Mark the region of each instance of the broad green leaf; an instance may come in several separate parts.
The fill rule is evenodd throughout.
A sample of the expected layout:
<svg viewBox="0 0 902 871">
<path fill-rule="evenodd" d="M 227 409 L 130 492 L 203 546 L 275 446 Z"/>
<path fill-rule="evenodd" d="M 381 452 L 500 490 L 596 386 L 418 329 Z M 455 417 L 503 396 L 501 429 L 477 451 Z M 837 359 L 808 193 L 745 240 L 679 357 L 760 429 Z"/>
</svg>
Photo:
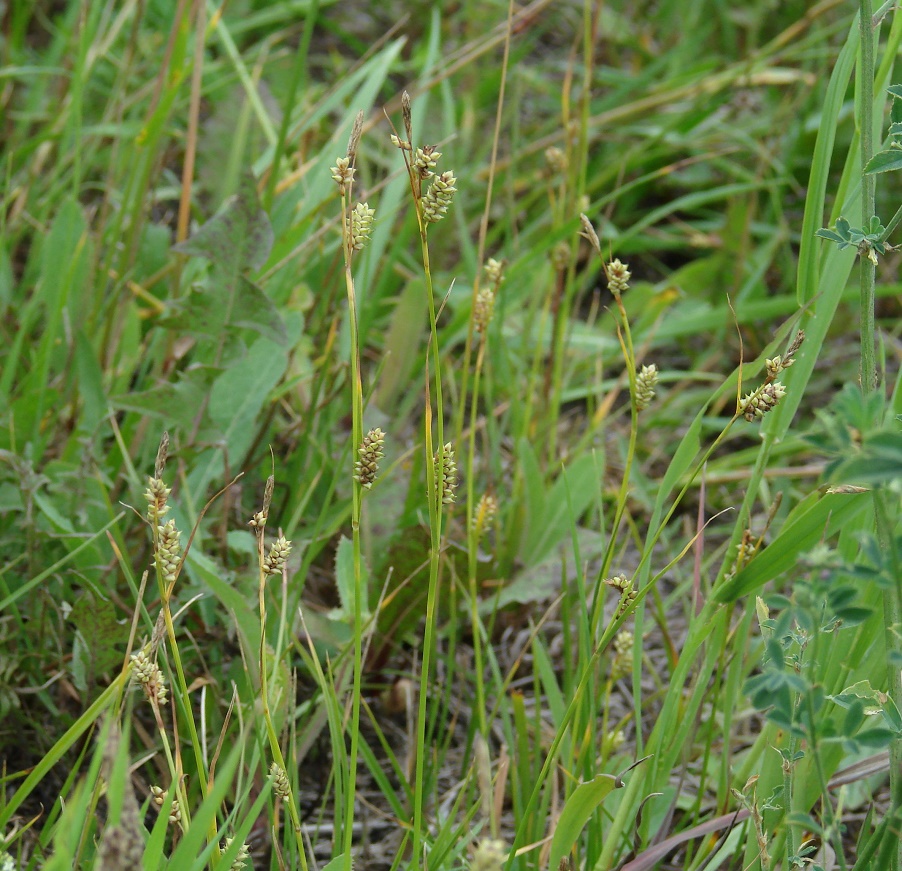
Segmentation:
<svg viewBox="0 0 902 871">
<path fill-rule="evenodd" d="M 191 237 L 173 248 L 177 252 L 206 258 L 228 270 L 256 270 L 266 262 L 273 244 L 273 234 L 269 219 L 260 206 L 255 179 L 248 173 L 241 178 L 238 192 L 227 200 L 223 207 Z"/>
<path fill-rule="evenodd" d="M 902 168 L 902 149 L 889 149 L 877 153 L 869 160 L 865 168 L 865 174 L 874 174 L 896 170 Z"/>
<path fill-rule="evenodd" d="M 554 869 L 558 868 L 562 859 L 568 855 L 591 817 L 604 800 L 616 787 L 617 779 L 611 774 L 598 774 L 591 780 L 578 786 L 567 800 L 556 827 L 552 840 L 548 867 Z"/>
<path fill-rule="evenodd" d="M 76 640 L 73 650 L 78 652 L 83 659 L 78 663 L 82 672 L 80 676 L 86 680 L 90 675 L 102 675 L 121 662 L 128 634 L 128 627 L 119 624 L 114 607 L 110 601 L 101 597 L 91 590 L 86 590 L 76 601 L 68 619 L 76 626 Z M 84 692 L 88 688 L 86 683 L 78 688 Z M 73 668 L 77 665 L 73 655 Z"/>
<path fill-rule="evenodd" d="M 177 331 L 219 339 L 225 329 L 231 326 L 250 329 L 281 344 L 288 344 L 288 336 L 284 322 L 276 306 L 258 286 L 241 275 L 236 280 L 236 293 L 230 305 L 224 305 L 223 294 L 210 288 L 193 287 L 187 296 L 170 305 L 170 314 L 159 321 L 161 325 Z"/>
</svg>

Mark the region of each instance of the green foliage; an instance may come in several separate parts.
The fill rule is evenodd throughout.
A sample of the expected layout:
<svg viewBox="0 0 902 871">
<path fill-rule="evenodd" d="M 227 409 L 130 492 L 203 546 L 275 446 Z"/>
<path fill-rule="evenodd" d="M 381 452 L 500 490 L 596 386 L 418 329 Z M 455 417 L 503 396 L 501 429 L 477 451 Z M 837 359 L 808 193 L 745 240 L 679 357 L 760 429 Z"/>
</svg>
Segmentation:
<svg viewBox="0 0 902 871">
<path fill-rule="evenodd" d="M 397 3 L 349 17 L 337 4 L 238 2 L 216 9 L 164 1 L 147 4 L 12 4 L 0 44 L 5 154 L 0 259 L 0 848 L 27 869 L 107 868 L 123 831 L 147 868 L 238 868 L 253 845 L 255 868 L 362 867 L 544 871 L 570 858 L 580 868 L 651 867 L 665 859 L 690 871 L 741 858 L 752 869 L 765 842 L 785 867 L 800 866 L 826 841 L 849 862 L 887 862 L 893 824 L 873 818 L 843 835 L 848 795 L 834 805 L 831 778 L 842 765 L 888 745 L 895 754 L 902 725 L 892 674 L 902 663 L 889 631 L 900 572 L 901 387 L 891 396 L 854 388 L 851 271 L 857 254 L 889 254 L 897 219 L 843 219 L 859 210 L 861 154 L 847 103 L 861 35 L 846 10 L 753 4 L 736 16 L 718 5 L 664 4 L 655 17 L 614 6 L 530 6 L 434 4 L 396 33 Z M 902 35 L 896 21 L 881 36 L 875 112 L 890 95 L 889 147 L 868 162 L 870 176 L 899 166 L 902 86 L 888 84 Z M 786 394 L 756 423 L 743 421 L 736 400 L 763 383 L 800 328 L 808 338 L 779 375 Z M 385 459 L 370 489 L 353 480 L 363 432 L 378 426 L 387 433 Z M 422 220 L 436 173 L 456 189 L 440 224 Z M 375 210 L 371 239 L 349 245 L 349 219 L 362 200 Z M 639 404 L 635 372 L 653 362 L 662 374 L 652 403 Z M 739 805 L 752 816 L 717 848 L 711 837 Z M 333 180 L 351 130 L 354 180 Z M 454 503 L 439 483 L 452 450 L 458 472 Z M 608 261 L 617 257 L 633 275 L 613 294 Z M 749 745 L 749 701 L 764 728 Z"/>
</svg>

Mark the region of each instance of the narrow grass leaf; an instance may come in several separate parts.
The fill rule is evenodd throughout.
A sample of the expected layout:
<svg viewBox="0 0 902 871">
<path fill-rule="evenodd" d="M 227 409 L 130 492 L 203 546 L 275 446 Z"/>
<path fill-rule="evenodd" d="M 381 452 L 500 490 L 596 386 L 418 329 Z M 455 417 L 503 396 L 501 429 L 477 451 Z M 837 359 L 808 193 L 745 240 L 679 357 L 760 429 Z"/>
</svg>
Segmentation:
<svg viewBox="0 0 902 871">
<path fill-rule="evenodd" d="M 729 603 L 756 590 L 769 581 L 792 569 L 801 555 L 810 550 L 822 540 L 834 534 L 872 503 L 868 494 L 821 494 L 815 493 L 798 505 L 790 515 L 776 539 L 733 578 L 722 585 L 715 593 L 715 600 L 722 603 Z"/>
</svg>

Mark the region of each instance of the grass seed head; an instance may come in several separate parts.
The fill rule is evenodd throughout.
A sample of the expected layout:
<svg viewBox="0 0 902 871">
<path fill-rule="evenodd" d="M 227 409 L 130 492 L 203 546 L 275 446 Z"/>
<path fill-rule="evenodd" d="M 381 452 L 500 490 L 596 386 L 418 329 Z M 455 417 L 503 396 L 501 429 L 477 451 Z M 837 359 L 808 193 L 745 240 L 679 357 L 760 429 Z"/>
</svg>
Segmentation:
<svg viewBox="0 0 902 871">
<path fill-rule="evenodd" d="M 413 165 L 422 181 L 432 177 L 438 161 L 441 157 L 442 153 L 435 150 L 435 146 L 431 145 L 427 145 L 416 149 Z"/>
<path fill-rule="evenodd" d="M 649 366 L 643 365 L 641 369 L 637 374 L 636 402 L 637 406 L 637 410 L 642 410 L 647 407 L 655 396 L 654 386 L 658 383 L 658 370 L 656 365 L 653 364 Z"/>
<path fill-rule="evenodd" d="M 631 673 L 633 665 L 633 645 L 634 637 L 632 632 L 625 630 L 618 633 L 615 637 L 613 645 L 615 651 L 611 666 L 611 680 L 615 681 L 627 676 Z"/>
<path fill-rule="evenodd" d="M 605 265 L 605 271 L 608 282 L 608 286 L 615 298 L 619 298 L 629 287 L 629 281 L 631 274 L 626 264 L 622 263 L 619 259 L 616 259 Z"/>
<path fill-rule="evenodd" d="M 152 800 L 158 810 L 162 808 L 166 799 L 167 791 L 156 785 L 151 785 Z M 173 799 L 169 812 L 168 820 L 171 824 L 175 825 L 181 822 L 182 817 L 178 799 Z"/>
<path fill-rule="evenodd" d="M 281 574 L 291 550 L 291 542 L 284 538 L 284 536 L 280 536 L 271 546 L 270 550 L 264 560 L 263 570 L 265 574 Z"/>
<path fill-rule="evenodd" d="M 474 328 L 479 334 L 484 334 L 492 320 L 494 312 L 495 302 L 495 289 L 482 287 L 479 291 L 476 298 L 473 312 Z"/>
<path fill-rule="evenodd" d="M 289 780 L 284 770 L 276 762 L 272 762 L 270 768 L 270 774 L 273 784 L 273 789 L 276 795 L 284 799 L 288 799 L 291 793 Z"/>
<path fill-rule="evenodd" d="M 158 541 L 155 556 L 155 564 L 160 570 L 165 581 L 171 583 L 175 581 L 177 576 L 181 558 L 180 532 L 176 527 L 174 522 L 171 518 L 163 525 L 158 527 Z"/>
<path fill-rule="evenodd" d="M 551 146 L 545 150 L 544 155 L 547 167 L 550 174 L 562 174 L 566 172 L 568 165 L 567 157 L 561 149 L 555 146 Z"/>
<path fill-rule="evenodd" d="M 569 264 L 571 256 L 571 247 L 567 242 L 561 241 L 555 245 L 550 254 L 550 258 L 554 269 L 559 272 L 565 271 Z"/>
<path fill-rule="evenodd" d="M 447 443 L 443 448 L 440 455 L 436 453 L 435 462 L 436 489 L 439 493 L 442 504 L 452 504 L 455 499 L 455 493 L 457 485 L 457 466 L 455 460 L 455 454 L 451 443 Z M 441 477 L 439 473 L 439 455 L 441 459 Z"/>
<path fill-rule="evenodd" d="M 470 867 L 472 871 L 501 871 L 508 857 L 509 851 L 506 842 L 496 839 L 483 839 L 477 845 Z"/>
<path fill-rule="evenodd" d="M 247 843 L 243 843 L 239 850 L 237 855 L 229 867 L 229 871 L 242 871 L 247 865 L 250 860 L 250 850 Z M 223 851 L 229 850 L 235 838 L 226 837 L 223 846 Z"/>
<path fill-rule="evenodd" d="M 345 197 L 348 188 L 353 182 L 356 169 L 350 165 L 351 162 L 349 158 L 345 157 L 336 159 L 336 164 L 330 170 L 332 179 L 338 184 L 340 194 Z"/>
<path fill-rule="evenodd" d="M 474 510 L 471 526 L 478 536 L 481 535 L 482 531 L 491 525 L 497 513 L 498 505 L 496 498 L 492 494 L 485 493 L 480 498 Z"/>
<path fill-rule="evenodd" d="M 786 392 L 784 385 L 779 380 L 771 383 L 767 383 L 759 389 L 748 394 L 740 401 L 739 410 L 748 422 L 753 422 L 762 418 L 779 403 Z"/>
<path fill-rule="evenodd" d="M 130 657 L 133 678 L 141 684 L 146 696 L 151 703 L 161 706 L 166 703 L 168 696 L 164 676 L 158 665 L 152 658 L 149 644 Z"/>
<path fill-rule="evenodd" d="M 349 231 L 351 246 L 356 251 L 362 250 L 371 237 L 372 233 L 375 210 L 369 207 L 367 203 L 357 203 L 350 215 Z"/>
<path fill-rule="evenodd" d="M 378 463 L 384 456 L 384 446 L 385 434 L 379 427 L 370 430 L 364 438 L 361 445 L 358 449 L 359 457 L 355 464 L 354 471 L 354 477 L 364 489 L 370 489 L 375 481 L 378 473 Z"/>
<path fill-rule="evenodd" d="M 486 278 L 489 280 L 496 290 L 500 286 L 504 279 L 504 269 L 505 263 L 494 258 L 489 258 L 484 265 L 483 268 Z"/>
<path fill-rule="evenodd" d="M 430 223 L 436 223 L 444 218 L 457 190 L 454 185 L 457 179 L 450 170 L 434 178 L 422 202 L 423 218 Z"/>
</svg>

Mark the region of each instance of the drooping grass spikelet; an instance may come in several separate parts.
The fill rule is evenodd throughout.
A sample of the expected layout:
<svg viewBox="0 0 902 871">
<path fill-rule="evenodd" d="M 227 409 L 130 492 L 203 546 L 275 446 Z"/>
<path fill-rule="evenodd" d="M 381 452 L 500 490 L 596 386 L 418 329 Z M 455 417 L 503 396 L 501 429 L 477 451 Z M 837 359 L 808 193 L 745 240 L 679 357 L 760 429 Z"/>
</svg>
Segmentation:
<svg viewBox="0 0 902 871">
<path fill-rule="evenodd" d="M 438 161 L 441 157 L 442 153 L 435 150 L 435 146 L 431 145 L 427 145 L 417 149 L 413 161 L 413 165 L 422 180 L 426 180 L 432 177 Z"/>
<path fill-rule="evenodd" d="M 776 380 L 780 373 L 792 366 L 795 362 L 794 357 L 805 339 L 805 331 L 799 330 L 784 354 L 766 360 L 766 376 L 763 385 L 745 396 L 740 400 L 738 410 L 750 423 L 762 418 L 779 403 L 786 392 L 785 386 L 780 382 Z"/>
<path fill-rule="evenodd" d="M 571 255 L 571 247 L 567 242 L 561 241 L 554 246 L 550 254 L 551 263 L 556 271 L 561 272 L 567 269 Z"/>
<path fill-rule="evenodd" d="M 628 579 L 623 575 L 616 575 L 611 578 L 603 580 L 605 584 L 619 591 L 620 595 L 620 600 L 614 616 L 615 620 L 624 614 L 630 605 L 636 598 L 637 594 L 633 587 L 632 581 Z"/>
<path fill-rule="evenodd" d="M 504 279 L 504 261 L 500 261 L 494 258 L 488 258 L 483 268 L 486 277 L 496 289 L 500 286 Z"/>
<path fill-rule="evenodd" d="M 615 681 L 627 676 L 631 673 L 633 664 L 633 645 L 634 637 L 632 632 L 625 630 L 616 635 L 614 641 L 614 655 L 611 666 L 611 680 Z"/>
<path fill-rule="evenodd" d="M 477 846 L 470 867 L 472 871 L 501 871 L 508 858 L 509 850 L 506 843 L 500 840 L 488 838 L 480 841 Z"/>
<path fill-rule="evenodd" d="M 484 334 L 493 317 L 495 304 L 495 290 L 491 287 L 481 287 L 476 297 L 473 314 L 474 328 L 479 334 Z"/>
<path fill-rule="evenodd" d="M 780 373 L 794 364 L 794 356 L 799 349 L 805 338 L 805 331 L 799 330 L 792 342 L 783 355 L 777 355 L 775 358 L 766 360 L 767 381 L 774 381 Z"/>
<path fill-rule="evenodd" d="M 174 521 L 171 519 L 158 528 L 159 535 L 155 558 L 155 563 L 160 570 L 165 581 L 172 584 L 176 579 L 181 558 L 180 532 L 176 527 Z"/>
<path fill-rule="evenodd" d="M 150 788 L 154 805 L 159 809 L 163 808 L 167 795 L 167 791 L 156 785 L 151 785 Z M 180 806 L 176 797 L 171 804 L 168 817 L 168 821 L 174 825 L 180 823 L 182 816 Z"/>
<path fill-rule="evenodd" d="M 439 480 L 439 455 L 436 453 L 435 462 L 436 490 L 440 493 L 442 504 L 453 504 L 455 497 L 455 492 L 457 485 L 457 467 L 455 459 L 455 453 L 450 442 L 443 446 L 441 454 L 441 480 Z"/>
<path fill-rule="evenodd" d="M 229 871 L 243 871 L 250 859 L 250 849 L 247 843 L 243 843 L 239 850 L 237 855 L 229 867 Z M 226 837 L 223 846 L 223 851 L 229 850 L 235 838 Z"/>
<path fill-rule="evenodd" d="M 151 646 L 147 645 L 136 653 L 132 654 L 130 658 L 133 677 L 142 687 L 148 700 L 161 706 L 167 702 L 167 689 L 165 683 L 165 677 L 157 664 L 151 657 Z"/>
<path fill-rule="evenodd" d="M 623 263 L 618 259 L 615 259 L 604 266 L 609 288 L 616 299 L 619 298 L 629 287 L 629 281 L 631 274 L 627 265 Z"/>
<path fill-rule="evenodd" d="M 167 504 L 168 498 L 171 492 L 171 488 L 167 488 L 164 481 L 158 477 L 152 477 L 148 479 L 148 488 L 143 495 L 148 503 L 147 518 L 152 523 L 158 523 L 170 510 Z"/>
<path fill-rule="evenodd" d="M 490 286 L 481 286 L 476 297 L 473 314 L 474 327 L 478 333 L 484 334 L 493 317 L 494 311 L 496 294 L 504 279 L 504 263 L 493 258 L 489 258 L 484 265 L 483 269 Z"/>
<path fill-rule="evenodd" d="M 636 400 L 637 410 L 640 411 L 647 407 L 655 396 L 654 388 L 657 383 L 659 374 L 656 364 L 643 365 L 641 369 L 637 374 L 636 383 Z"/>
<path fill-rule="evenodd" d="M 351 247 L 357 251 L 362 250 L 371 237 L 372 233 L 375 210 L 369 207 L 367 203 L 357 203 L 351 213 L 349 231 Z"/>
<path fill-rule="evenodd" d="M 375 481 L 378 473 L 378 463 L 384 456 L 384 447 L 385 433 L 379 428 L 374 428 L 369 431 L 362 441 L 361 445 L 358 449 L 359 457 L 354 466 L 354 477 L 364 489 L 370 489 Z"/>
<path fill-rule="evenodd" d="M 454 185 L 457 179 L 451 171 L 446 171 L 435 177 L 422 201 L 423 219 L 430 223 L 436 223 L 444 218 L 453 200 L 453 196 L 457 189 Z"/>
<path fill-rule="evenodd" d="M 473 517 L 471 523 L 473 529 L 478 537 L 481 536 L 482 532 L 491 525 L 496 515 L 498 506 L 496 498 L 492 494 L 485 493 L 480 498 L 474 510 Z"/>
<path fill-rule="evenodd" d="M 339 185 L 339 193 L 343 196 L 347 194 L 347 189 L 353 181 L 356 170 L 352 165 L 349 158 L 345 157 L 336 159 L 336 164 L 330 170 L 332 179 Z"/>
<path fill-rule="evenodd" d="M 781 382 L 767 383 L 757 390 L 746 395 L 739 403 L 739 410 L 748 422 L 752 422 L 765 416 L 769 411 L 775 407 L 787 391 Z"/>
<path fill-rule="evenodd" d="M 550 174 L 562 174 L 567 171 L 568 163 L 567 158 L 563 150 L 555 146 L 551 146 L 545 150 L 544 154 L 546 165 Z"/>
<path fill-rule="evenodd" d="M 270 768 L 269 774 L 273 782 L 273 791 L 280 797 L 286 799 L 290 797 L 290 784 L 287 776 L 285 772 L 276 762 L 272 762 Z"/>
<path fill-rule="evenodd" d="M 263 570 L 265 574 L 281 574 L 291 550 L 291 542 L 287 540 L 284 536 L 281 536 L 271 545 L 270 550 L 263 562 Z"/>
</svg>

